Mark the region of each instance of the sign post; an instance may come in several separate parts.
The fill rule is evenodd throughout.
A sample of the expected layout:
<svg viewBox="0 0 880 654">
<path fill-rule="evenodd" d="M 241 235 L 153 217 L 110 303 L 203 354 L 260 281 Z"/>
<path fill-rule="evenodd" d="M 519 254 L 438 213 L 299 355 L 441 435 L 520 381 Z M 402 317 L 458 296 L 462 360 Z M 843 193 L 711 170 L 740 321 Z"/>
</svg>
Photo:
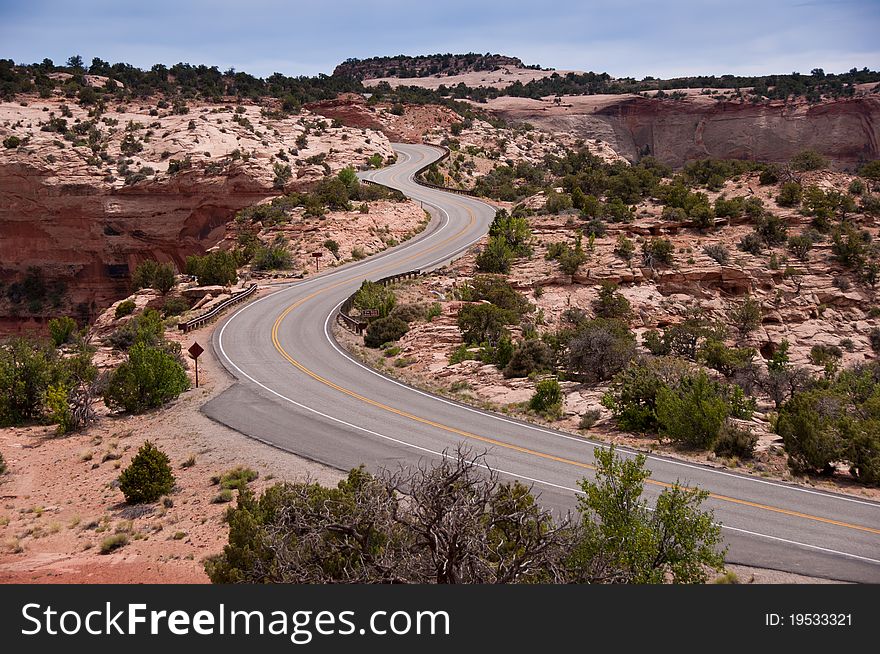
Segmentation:
<svg viewBox="0 0 880 654">
<path fill-rule="evenodd" d="M 202 347 L 195 341 L 191 347 L 188 350 L 190 357 L 194 360 L 195 366 L 195 387 L 198 388 L 199 386 L 198 358 L 204 351 Z"/>
<path fill-rule="evenodd" d="M 323 252 L 314 252 L 310 255 L 314 258 L 315 262 L 316 272 L 318 272 L 319 266 L 319 259 L 323 256 Z"/>
</svg>

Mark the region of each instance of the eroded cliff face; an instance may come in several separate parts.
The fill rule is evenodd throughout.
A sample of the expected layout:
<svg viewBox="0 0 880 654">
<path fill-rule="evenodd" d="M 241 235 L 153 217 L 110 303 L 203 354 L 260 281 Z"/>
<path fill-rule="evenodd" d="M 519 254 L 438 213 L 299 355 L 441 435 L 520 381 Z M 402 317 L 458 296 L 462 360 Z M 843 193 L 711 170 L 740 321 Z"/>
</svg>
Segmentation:
<svg viewBox="0 0 880 654">
<path fill-rule="evenodd" d="M 812 105 L 805 102 L 755 104 L 715 100 L 709 97 L 697 96 L 679 100 L 645 98 L 640 96 L 598 96 L 564 97 L 558 105 L 550 100 L 535 100 L 520 98 L 499 98 L 488 103 L 489 110 L 508 120 L 525 121 L 552 132 L 573 131 L 585 138 L 605 141 L 628 160 L 635 161 L 640 155 L 651 154 L 670 166 L 679 167 L 690 161 L 703 158 L 737 158 L 771 162 L 785 162 L 801 150 L 814 149 L 829 158 L 837 168 L 853 168 L 860 162 L 880 157 L 880 95 L 870 94 L 857 98 L 824 102 Z"/>
<path fill-rule="evenodd" d="M 227 224 L 238 210 L 280 193 L 275 166 L 291 168 L 284 189 L 302 187 L 348 165 L 359 165 L 376 152 L 386 157 L 393 153 L 387 138 L 377 131 L 331 127 L 330 122 L 313 115 L 266 118 L 257 107 L 191 107 L 188 115 L 150 115 L 151 107 L 118 107 L 96 119 L 77 106 L 50 100 L 26 104 L 7 103 L 0 105 L 0 139 L 17 136 L 22 144 L 0 150 L 0 332 L 26 330 L 60 313 L 88 319 L 130 291 L 129 273 L 144 259 L 173 262 L 182 272 L 187 255 L 204 252 L 224 238 Z M 67 130 L 43 131 L 52 119 L 66 115 Z"/>
</svg>

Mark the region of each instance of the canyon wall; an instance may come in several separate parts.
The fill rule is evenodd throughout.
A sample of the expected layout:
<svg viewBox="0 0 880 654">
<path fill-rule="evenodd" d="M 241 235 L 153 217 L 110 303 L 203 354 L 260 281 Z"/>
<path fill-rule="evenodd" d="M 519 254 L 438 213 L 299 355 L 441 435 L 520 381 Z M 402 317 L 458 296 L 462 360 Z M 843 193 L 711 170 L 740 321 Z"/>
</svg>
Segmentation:
<svg viewBox="0 0 880 654">
<path fill-rule="evenodd" d="M 386 158 L 394 153 L 382 132 L 334 126 L 325 118 L 308 113 L 289 117 L 264 111 L 258 106 L 205 105 L 188 107 L 187 114 L 158 109 L 145 100 L 141 106 L 118 106 L 98 116 L 77 105 L 51 99 L 0 104 L 0 206 L 0 333 L 30 329 L 57 315 L 72 315 L 84 321 L 130 292 L 130 272 L 146 258 L 172 263 L 182 272 L 188 255 L 201 253 L 224 239 L 227 224 L 238 210 L 289 190 L 305 187 L 349 165 L 360 166 L 374 153 Z"/>
<path fill-rule="evenodd" d="M 785 162 L 802 149 L 813 149 L 828 157 L 838 169 L 853 169 L 862 161 L 880 158 L 880 96 L 875 94 L 852 99 L 828 101 L 812 105 L 805 102 L 789 103 L 776 102 L 760 104 L 719 101 L 700 96 L 679 100 L 645 98 L 640 96 L 591 96 L 563 97 L 558 105 L 552 101 L 518 98 L 498 98 L 485 105 L 492 113 L 513 121 L 525 121 L 552 132 L 573 131 L 588 139 L 599 139 L 608 143 L 625 158 L 634 162 L 640 155 L 649 154 L 674 167 L 679 167 L 690 161 L 703 158 L 736 158 L 770 162 Z"/>
</svg>

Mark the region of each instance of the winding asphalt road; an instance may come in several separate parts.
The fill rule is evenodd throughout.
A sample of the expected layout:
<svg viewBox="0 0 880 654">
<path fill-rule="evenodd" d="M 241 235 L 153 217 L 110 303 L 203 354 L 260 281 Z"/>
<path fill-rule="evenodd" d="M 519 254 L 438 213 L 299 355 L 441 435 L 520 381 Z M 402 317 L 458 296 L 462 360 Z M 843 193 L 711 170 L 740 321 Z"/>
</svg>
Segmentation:
<svg viewBox="0 0 880 654">
<path fill-rule="evenodd" d="M 419 391 L 370 370 L 344 352 L 334 341 L 330 329 L 340 303 L 366 279 L 441 265 L 468 248 L 486 232 L 495 210 L 478 200 L 419 186 L 412 181 L 413 172 L 441 154 L 430 146 L 396 145 L 398 164 L 361 175 L 399 189 L 431 210 L 433 220 L 419 237 L 365 260 L 286 286 L 239 309 L 214 330 L 213 345 L 223 364 L 239 381 L 202 408 L 208 416 L 243 433 L 284 450 L 345 470 L 364 463 L 369 469 L 417 464 L 420 460 L 436 458 L 462 441 L 487 454 L 487 462 L 501 473 L 533 484 L 544 505 L 564 512 L 574 507 L 578 479 L 593 475 L 593 441 L 488 413 Z M 645 491 L 650 500 L 675 481 L 711 491 L 708 503 L 723 526 L 729 561 L 846 581 L 880 582 L 880 504 L 843 495 L 827 493 L 649 455 L 648 466 L 653 473 Z"/>
</svg>

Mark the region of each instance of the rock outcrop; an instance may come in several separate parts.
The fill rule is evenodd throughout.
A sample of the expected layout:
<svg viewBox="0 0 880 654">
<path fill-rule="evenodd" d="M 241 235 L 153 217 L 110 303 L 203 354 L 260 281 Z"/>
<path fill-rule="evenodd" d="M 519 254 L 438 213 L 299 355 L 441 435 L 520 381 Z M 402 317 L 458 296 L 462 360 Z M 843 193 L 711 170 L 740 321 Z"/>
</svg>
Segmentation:
<svg viewBox="0 0 880 654">
<path fill-rule="evenodd" d="M 12 332 L 63 312 L 88 320 L 109 304 L 129 293 L 129 273 L 144 259 L 173 262 L 182 272 L 187 255 L 201 253 L 218 243 L 226 233 L 226 225 L 238 210 L 289 189 L 302 188 L 348 165 L 360 166 L 374 152 L 386 157 L 393 153 L 387 138 L 378 131 L 330 126 L 330 122 L 308 113 L 296 116 L 273 115 L 256 106 L 238 107 L 210 105 L 189 108 L 186 115 L 149 107 L 116 107 L 97 118 L 82 107 L 53 100 L 0 104 L 0 138 L 17 137 L 21 144 L 0 149 L 0 316 L 0 331 Z M 278 178 L 278 172 L 290 168 L 286 178 Z"/>
<path fill-rule="evenodd" d="M 774 102 L 756 104 L 715 100 L 705 96 L 693 96 L 681 100 L 657 99 L 631 95 L 563 97 L 559 105 L 548 99 L 498 98 L 483 106 L 504 119 L 530 123 L 553 133 L 573 131 L 584 138 L 604 140 L 629 161 L 635 161 L 640 155 L 651 154 L 666 164 L 676 167 L 700 158 L 735 158 L 771 162 L 785 162 L 801 150 L 813 149 L 828 157 L 838 168 L 853 169 L 859 162 L 880 158 L 880 95 L 872 94 L 860 97 L 809 104 L 805 100 L 792 103 Z"/>
</svg>

